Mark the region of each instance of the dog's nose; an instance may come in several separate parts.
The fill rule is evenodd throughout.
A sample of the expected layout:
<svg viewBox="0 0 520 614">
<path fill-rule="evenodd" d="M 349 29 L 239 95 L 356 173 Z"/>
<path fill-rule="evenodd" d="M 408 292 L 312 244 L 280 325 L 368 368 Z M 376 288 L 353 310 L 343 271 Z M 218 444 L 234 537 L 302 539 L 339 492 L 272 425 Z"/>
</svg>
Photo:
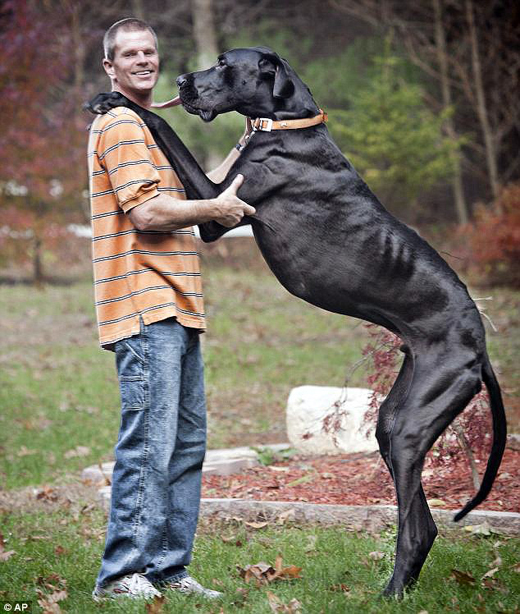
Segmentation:
<svg viewBox="0 0 520 614">
<path fill-rule="evenodd" d="M 187 80 L 186 75 L 180 75 L 176 80 L 177 86 L 180 88 L 184 86 L 187 82 Z"/>
</svg>

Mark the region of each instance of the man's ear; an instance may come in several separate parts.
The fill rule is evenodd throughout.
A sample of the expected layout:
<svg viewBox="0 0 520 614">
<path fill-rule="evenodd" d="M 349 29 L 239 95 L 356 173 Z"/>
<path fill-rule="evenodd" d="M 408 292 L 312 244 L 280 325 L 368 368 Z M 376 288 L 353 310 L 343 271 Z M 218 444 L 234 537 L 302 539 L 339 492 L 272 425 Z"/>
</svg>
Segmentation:
<svg viewBox="0 0 520 614">
<path fill-rule="evenodd" d="M 276 55 L 273 54 L 262 58 L 259 62 L 260 73 L 265 77 L 274 76 L 273 96 L 276 98 L 289 98 L 294 92 L 294 84 L 288 72 L 286 62 Z"/>
<path fill-rule="evenodd" d="M 109 77 L 109 78 L 114 79 L 115 77 L 115 73 L 113 65 L 111 61 L 104 57 L 103 62 L 103 67 L 106 73 Z"/>
</svg>

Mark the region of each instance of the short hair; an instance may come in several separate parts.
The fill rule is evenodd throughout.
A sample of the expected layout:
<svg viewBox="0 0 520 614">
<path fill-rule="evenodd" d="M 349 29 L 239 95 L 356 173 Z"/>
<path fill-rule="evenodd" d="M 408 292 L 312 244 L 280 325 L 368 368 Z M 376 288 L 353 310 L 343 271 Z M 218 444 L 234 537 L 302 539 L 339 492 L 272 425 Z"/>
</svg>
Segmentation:
<svg viewBox="0 0 520 614">
<path fill-rule="evenodd" d="M 158 40 L 155 31 L 144 21 L 134 18 L 125 18 L 114 23 L 105 33 L 103 40 L 104 54 L 106 59 L 113 62 L 115 55 L 115 43 L 117 34 L 120 30 L 127 31 L 139 31 L 148 30 L 153 35 L 156 49 L 158 49 Z"/>
</svg>

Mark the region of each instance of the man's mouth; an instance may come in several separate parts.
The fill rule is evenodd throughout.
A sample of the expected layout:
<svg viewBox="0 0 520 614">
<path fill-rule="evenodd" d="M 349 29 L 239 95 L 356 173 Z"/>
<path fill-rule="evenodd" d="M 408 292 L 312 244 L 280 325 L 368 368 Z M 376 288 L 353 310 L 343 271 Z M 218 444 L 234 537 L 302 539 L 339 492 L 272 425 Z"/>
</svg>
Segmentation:
<svg viewBox="0 0 520 614">
<path fill-rule="evenodd" d="M 151 70 L 141 70 L 143 71 L 139 71 L 133 72 L 134 75 L 143 76 L 148 76 L 152 74 L 154 72 Z"/>
</svg>

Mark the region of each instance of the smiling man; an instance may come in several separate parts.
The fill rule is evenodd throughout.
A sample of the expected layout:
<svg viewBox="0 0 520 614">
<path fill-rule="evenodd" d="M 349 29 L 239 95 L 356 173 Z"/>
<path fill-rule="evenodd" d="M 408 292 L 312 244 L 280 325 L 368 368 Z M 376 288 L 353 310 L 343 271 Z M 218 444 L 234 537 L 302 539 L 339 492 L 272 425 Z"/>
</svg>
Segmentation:
<svg viewBox="0 0 520 614">
<path fill-rule="evenodd" d="M 94 599 L 126 597 L 149 598 L 160 595 L 158 588 L 217 598 L 222 594 L 203 587 L 187 573 L 199 511 L 201 475 L 206 443 L 206 410 L 199 333 L 205 329 L 202 288 L 193 225 L 213 220 L 230 227 L 256 211 L 235 195 L 244 178 L 240 176 L 214 200 L 186 200 L 182 184 L 139 116 L 126 107 L 119 107 L 95 119 L 91 128 L 88 152 L 92 216 L 95 299 L 101 347 L 115 352 L 121 397 L 121 419 L 112 484 L 111 509 L 102 563 L 93 594 Z M 160 68 L 156 34 L 147 24 L 134 18 L 116 22 L 105 34 L 103 65 L 114 89 L 142 107 L 150 108 Z M 223 178 L 239 153 L 235 148 L 212 176 Z"/>
</svg>

